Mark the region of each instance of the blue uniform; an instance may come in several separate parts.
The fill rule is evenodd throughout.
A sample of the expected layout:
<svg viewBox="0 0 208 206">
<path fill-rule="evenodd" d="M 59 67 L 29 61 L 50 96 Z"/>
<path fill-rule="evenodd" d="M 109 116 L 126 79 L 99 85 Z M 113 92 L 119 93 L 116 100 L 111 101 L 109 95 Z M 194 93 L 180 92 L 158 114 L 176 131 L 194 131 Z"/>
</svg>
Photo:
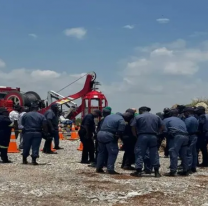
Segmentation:
<svg viewBox="0 0 208 206">
<path fill-rule="evenodd" d="M 184 121 L 177 117 L 170 117 L 165 119 L 164 118 L 165 127 L 165 131 L 170 138 L 169 146 L 170 160 L 170 169 L 173 173 L 177 171 L 178 159 L 179 153 L 182 160 L 183 170 L 185 173 L 188 169 L 188 160 L 187 156 L 188 148 L 188 143 L 189 139 L 188 136 L 188 132 Z"/>
<path fill-rule="evenodd" d="M 198 152 L 197 150 L 198 153 L 200 149 L 201 150 L 203 158 L 202 165 L 204 166 L 208 166 L 208 154 L 207 150 L 208 138 L 208 116 L 207 114 L 204 114 L 200 115 L 198 119 L 199 119 L 198 135 L 197 148 Z"/>
<path fill-rule="evenodd" d="M 103 168 L 103 165 L 105 160 L 106 152 L 108 155 L 107 166 L 107 170 L 112 171 L 114 171 L 114 167 L 117 156 L 119 151 L 118 144 L 118 138 L 114 135 L 124 132 L 126 124 L 123 117 L 118 113 L 117 114 L 113 114 L 106 117 L 105 118 L 100 130 L 97 135 L 98 143 L 98 151 L 97 169 L 99 169 Z"/>
<path fill-rule="evenodd" d="M 95 161 L 94 154 L 95 151 L 94 146 L 93 135 L 95 132 L 95 125 L 94 118 L 93 114 L 87 114 L 83 119 L 81 124 L 81 128 L 79 132 L 80 139 L 83 144 L 82 158 L 81 161 L 83 163 L 87 163 L 88 161 L 93 162 Z M 86 133 L 86 127 L 88 131 L 88 133 Z"/>
<path fill-rule="evenodd" d="M 12 123 L 10 120 L 8 116 L 1 114 L 0 115 L 0 148 L 1 158 L 3 162 L 7 162 L 8 160 L 7 151 L 8 153 L 8 148 L 10 141 L 11 131 L 11 127 L 8 126 Z"/>
<path fill-rule="evenodd" d="M 25 114 L 22 118 L 22 124 L 24 128 L 23 131 L 23 157 L 27 158 L 29 155 L 30 149 L 32 146 L 32 157 L 34 158 L 38 158 L 39 156 L 39 148 L 41 143 L 42 135 L 42 127 L 44 123 L 44 120 L 46 123 L 46 121 L 45 117 L 41 114 L 37 112 L 32 111 Z"/>
<path fill-rule="evenodd" d="M 95 153 L 96 153 L 95 157 L 95 161 L 97 164 L 98 152 L 99 152 L 98 149 L 99 151 L 98 147 L 98 143 L 97 138 L 96 136 L 95 143 Z M 102 118 L 98 123 L 97 128 L 97 132 L 96 130 L 97 134 L 100 130 L 105 118 Z M 107 160 L 108 156 L 107 155 L 107 151 L 106 153 L 105 164 L 107 164 Z"/>
<path fill-rule="evenodd" d="M 134 147 L 135 147 L 136 142 L 136 138 L 132 133 L 132 129 L 131 124 L 133 120 L 132 118 L 128 124 L 127 124 L 122 138 L 123 146 L 125 152 L 124 153 L 122 164 L 122 168 L 125 167 L 129 167 L 133 164 L 135 163 Z"/>
<path fill-rule="evenodd" d="M 50 109 L 46 111 L 44 115 L 46 119 L 46 120 L 50 120 L 52 123 L 52 125 L 54 129 L 54 131 L 50 131 L 52 137 L 54 137 L 55 148 L 58 148 L 59 146 L 59 134 L 58 127 L 59 119 L 57 113 L 56 115 L 52 109 Z M 48 140 L 48 144 L 49 145 L 45 146 L 51 148 L 51 142 L 50 140 L 50 144 Z"/>
<path fill-rule="evenodd" d="M 187 130 L 189 134 L 189 141 L 188 156 L 188 160 L 189 170 L 194 169 L 196 168 L 197 164 L 197 149 L 196 151 L 197 136 L 196 134 L 198 130 L 198 127 L 199 123 L 197 119 L 192 115 L 191 115 L 185 119 L 185 122 Z"/>
<path fill-rule="evenodd" d="M 136 159 L 135 163 L 135 167 L 137 170 L 141 170 L 143 168 L 143 164 L 145 156 L 149 153 L 150 159 L 150 165 L 152 165 L 157 170 L 160 166 L 159 161 L 159 156 L 157 146 L 157 136 L 161 127 L 162 127 L 162 121 L 159 116 L 152 114 L 148 112 L 144 112 L 144 113 L 135 117 L 131 125 L 132 126 L 136 127 L 137 133 L 138 133 L 138 137 L 135 148 L 135 159 Z"/>
</svg>

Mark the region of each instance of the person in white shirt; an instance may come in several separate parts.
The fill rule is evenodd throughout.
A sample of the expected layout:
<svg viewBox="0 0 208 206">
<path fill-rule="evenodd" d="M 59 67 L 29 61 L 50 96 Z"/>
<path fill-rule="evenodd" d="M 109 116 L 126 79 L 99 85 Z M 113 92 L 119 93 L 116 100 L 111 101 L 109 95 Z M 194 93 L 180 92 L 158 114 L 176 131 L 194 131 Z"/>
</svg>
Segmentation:
<svg viewBox="0 0 208 206">
<path fill-rule="evenodd" d="M 9 117 L 14 126 L 16 140 L 18 137 L 18 133 L 19 135 L 18 128 L 18 121 L 20 116 L 20 112 L 22 108 L 20 105 L 15 105 L 14 108 L 14 110 L 9 113 Z"/>
<path fill-rule="evenodd" d="M 22 110 L 20 112 L 18 122 L 18 129 L 21 130 L 20 135 L 19 133 L 20 137 L 20 142 L 19 149 L 23 149 L 23 136 L 22 131 L 24 127 L 23 128 L 22 121 L 22 117 L 30 110 L 27 108 L 22 108 Z"/>
<path fill-rule="evenodd" d="M 64 114 L 63 112 L 59 118 L 61 124 L 64 124 L 64 126 L 69 125 L 73 124 L 72 123 L 72 121 L 68 119 L 67 120 L 64 116 Z"/>
</svg>

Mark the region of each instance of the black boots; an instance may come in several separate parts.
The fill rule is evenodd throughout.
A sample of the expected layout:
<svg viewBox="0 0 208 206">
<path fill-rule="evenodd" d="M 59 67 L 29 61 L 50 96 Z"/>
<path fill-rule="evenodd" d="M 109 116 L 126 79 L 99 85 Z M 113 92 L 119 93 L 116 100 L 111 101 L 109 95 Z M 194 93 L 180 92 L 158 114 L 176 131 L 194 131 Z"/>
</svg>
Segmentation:
<svg viewBox="0 0 208 206">
<path fill-rule="evenodd" d="M 129 174 L 132 176 L 137 177 L 141 177 L 143 173 L 142 170 L 143 169 L 137 169 L 137 171 L 133 173 Z M 155 173 L 155 177 L 157 178 L 161 177 L 161 174 L 159 173 L 159 169 L 154 168 L 156 169 L 154 169 Z M 150 172 L 146 173 L 147 174 L 151 174 L 151 170 Z"/>
<path fill-rule="evenodd" d="M 36 161 L 37 158 L 32 157 L 32 164 L 34 165 L 38 165 L 38 163 Z"/>
<path fill-rule="evenodd" d="M 113 170 L 107 170 L 106 173 L 112 175 L 116 175 L 117 174 L 118 176 L 119 173 Z"/>
<path fill-rule="evenodd" d="M 96 169 L 96 173 L 105 173 L 103 169 L 101 167 L 100 169 Z"/>
<path fill-rule="evenodd" d="M 27 159 L 26 157 L 23 157 L 23 164 L 28 164 Z"/>
<path fill-rule="evenodd" d="M 131 166 L 123 166 L 122 169 L 127 170 L 135 170 L 135 168 Z"/>
<path fill-rule="evenodd" d="M 161 177 L 161 174 L 159 173 L 159 169 L 154 169 L 155 171 L 155 177 L 157 178 Z"/>
<path fill-rule="evenodd" d="M 34 165 L 38 165 L 38 163 L 36 161 L 37 158 L 32 157 L 32 164 Z M 23 164 L 28 164 L 27 158 L 25 157 L 23 157 Z"/>
<path fill-rule="evenodd" d="M 132 176 L 137 177 L 141 177 L 142 175 L 142 169 L 137 169 L 136 172 L 129 174 Z"/>
<path fill-rule="evenodd" d="M 3 163 L 11 163 L 13 162 L 8 159 L 6 159 L 1 162 Z"/>
</svg>

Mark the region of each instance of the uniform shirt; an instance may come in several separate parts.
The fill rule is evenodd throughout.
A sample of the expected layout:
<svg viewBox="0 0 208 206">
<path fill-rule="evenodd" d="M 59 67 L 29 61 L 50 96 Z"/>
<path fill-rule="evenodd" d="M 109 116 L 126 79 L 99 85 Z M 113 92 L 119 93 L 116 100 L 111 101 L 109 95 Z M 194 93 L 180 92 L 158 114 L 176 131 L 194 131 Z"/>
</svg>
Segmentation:
<svg viewBox="0 0 208 206">
<path fill-rule="evenodd" d="M 33 112 L 29 112 L 25 114 L 22 118 L 22 124 L 24 128 L 24 131 L 33 132 L 38 132 L 42 131 L 42 126 L 45 121 L 46 123 L 46 118 L 41 114 L 37 112 L 31 111 Z"/>
<path fill-rule="evenodd" d="M 94 118 L 93 114 L 87 114 L 83 119 L 81 124 L 81 128 L 83 125 L 83 127 L 87 127 L 90 134 L 91 133 L 95 133 L 95 125 Z"/>
<path fill-rule="evenodd" d="M 185 122 L 187 130 L 189 134 L 193 134 L 197 132 L 198 130 L 199 123 L 197 119 L 192 115 L 191 115 L 185 119 Z"/>
<path fill-rule="evenodd" d="M 18 127 L 19 129 L 23 129 L 22 122 L 22 118 L 25 113 L 26 115 L 26 112 L 21 112 L 19 116 L 18 123 Z"/>
<path fill-rule="evenodd" d="M 200 133 L 200 134 L 204 135 L 204 133 L 207 137 L 208 135 L 208 115 L 207 114 L 203 114 L 199 116 L 199 127 L 198 128 L 200 129 L 198 129 Z"/>
<path fill-rule="evenodd" d="M 0 117 L 0 148 L 4 148 L 8 146 L 9 144 L 10 139 L 11 131 L 12 128 L 8 126 L 12 123 L 9 117 L 1 114 Z"/>
<path fill-rule="evenodd" d="M 98 122 L 97 129 L 97 134 L 99 132 L 103 123 L 105 118 L 103 118 Z"/>
<path fill-rule="evenodd" d="M 14 110 L 9 113 L 9 117 L 12 122 L 17 121 L 18 121 L 20 116 L 19 112 L 18 112 Z"/>
<path fill-rule="evenodd" d="M 115 134 L 115 133 L 119 132 L 117 133 L 123 133 L 125 130 L 126 123 L 125 123 L 124 119 L 120 113 L 116 113 L 118 114 L 114 114 L 106 116 L 102 124 L 101 129 L 100 131 L 104 131 Z"/>
<path fill-rule="evenodd" d="M 129 137 L 133 136 L 132 132 L 132 128 L 131 125 L 134 120 L 134 119 L 133 117 L 127 125 L 126 125 L 123 137 Z"/>
<path fill-rule="evenodd" d="M 169 135 L 174 136 L 178 134 L 188 134 L 188 133 L 185 122 L 178 117 L 168 117 L 170 118 L 166 118 L 162 121 L 164 122 L 165 130 L 164 132 L 167 132 Z"/>
<path fill-rule="evenodd" d="M 46 111 L 44 115 L 46 119 L 46 120 L 50 120 L 52 123 L 53 128 L 56 130 L 58 130 L 58 128 L 59 120 L 58 115 L 57 115 L 53 112 L 54 111 L 50 109 Z"/>
<path fill-rule="evenodd" d="M 135 117 L 130 125 L 136 127 L 138 134 L 143 134 L 148 133 L 157 134 L 159 133 L 159 129 L 162 127 L 163 123 L 160 117 L 156 115 L 152 114 L 148 112 L 146 112 L 142 114 Z"/>
</svg>

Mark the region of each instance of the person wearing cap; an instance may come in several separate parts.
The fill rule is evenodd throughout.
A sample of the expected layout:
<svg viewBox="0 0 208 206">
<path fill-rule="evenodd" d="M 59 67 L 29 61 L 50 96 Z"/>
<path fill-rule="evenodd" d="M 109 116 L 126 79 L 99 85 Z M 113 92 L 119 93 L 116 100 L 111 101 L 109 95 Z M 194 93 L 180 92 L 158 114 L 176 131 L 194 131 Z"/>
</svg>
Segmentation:
<svg viewBox="0 0 208 206">
<path fill-rule="evenodd" d="M 188 176 L 189 174 L 188 169 L 188 156 L 187 158 L 188 149 L 189 135 L 184 121 L 178 117 L 178 110 L 176 109 L 172 109 L 166 114 L 170 116 L 162 121 L 165 123 L 165 128 L 164 132 L 166 136 L 167 134 L 169 139 L 170 137 L 169 144 L 170 165 L 170 172 L 165 174 L 165 176 L 176 176 L 177 172 L 178 164 L 178 158 L 179 154 L 182 161 L 182 168 L 183 170 L 178 172 L 179 175 Z"/>
<path fill-rule="evenodd" d="M 135 168 L 131 166 L 131 165 L 135 163 L 134 147 L 135 147 L 136 141 L 136 136 L 133 135 L 132 132 L 131 124 L 133 120 L 135 115 L 136 109 L 127 109 L 126 112 L 128 112 L 132 113 L 132 119 L 131 119 L 126 123 L 128 123 L 125 128 L 124 135 L 123 133 L 122 139 L 124 151 L 124 153 L 121 168 L 125 170 L 134 170 Z"/>
<path fill-rule="evenodd" d="M 19 133 L 18 125 L 18 121 L 20 117 L 20 113 L 22 109 L 23 108 L 19 105 L 15 105 L 14 108 L 14 110 L 9 113 L 9 117 L 13 124 L 13 125 L 15 132 L 15 136 L 17 140 Z"/>
<path fill-rule="evenodd" d="M 206 114 L 205 113 L 205 108 L 201 106 L 200 106 L 195 109 L 195 113 L 197 114 L 199 123 L 198 132 L 197 149 L 197 155 L 201 149 L 203 159 L 202 157 L 202 162 L 200 165 L 198 162 L 198 166 L 201 167 L 208 167 L 208 154 L 207 150 L 208 138 L 208 115 Z M 198 161 L 198 158 L 197 159 Z"/>
<path fill-rule="evenodd" d="M 54 149 L 58 150 L 60 149 L 64 149 L 59 146 L 59 129 L 58 131 L 59 118 L 58 113 L 59 115 L 59 108 L 57 103 L 53 103 L 50 108 L 50 109 L 46 111 L 44 115 L 47 121 L 48 125 L 48 127 L 51 138 L 46 139 L 43 150 L 44 153 L 51 154 L 57 154 L 57 152 L 53 152 L 51 149 L 52 141 L 53 138 L 54 140 L 54 145 L 55 143 Z"/>
<path fill-rule="evenodd" d="M 32 156 L 31 154 L 32 160 L 32 164 L 34 165 L 38 165 L 37 161 L 36 161 L 39 156 L 39 150 L 42 138 L 42 136 L 43 130 L 45 134 L 47 131 L 47 123 L 46 119 L 43 114 L 38 113 L 38 105 L 35 101 L 33 104 L 32 102 L 30 109 L 32 110 L 31 111 L 27 113 L 22 117 L 23 135 L 23 143 L 24 141 L 23 148 L 23 164 L 27 164 L 27 157 L 28 157 L 30 153 L 30 149 L 32 148 Z"/>
<path fill-rule="evenodd" d="M 8 151 L 8 147 L 9 147 L 12 125 L 12 121 L 10 120 L 8 111 L 4 107 L 0 108 L 0 148 L 1 158 L 3 163 L 11 163 L 11 162 L 8 158 L 8 154 L 7 156 Z"/>
<path fill-rule="evenodd" d="M 142 171 L 144 160 L 146 154 L 148 150 L 149 152 L 150 163 L 154 169 L 155 173 L 155 177 L 160 177 L 159 169 L 160 165 L 159 160 L 159 156 L 157 146 L 157 136 L 159 132 L 163 129 L 163 126 L 162 121 L 159 116 L 150 113 L 151 109 L 148 107 L 143 107 L 139 108 L 139 110 L 140 115 L 136 116 L 131 124 L 133 134 L 138 137 L 137 140 L 135 148 L 135 166 L 136 172 L 130 174 L 133 176 L 140 177 L 142 176 Z"/>
<path fill-rule="evenodd" d="M 79 132 L 80 140 L 81 141 L 83 145 L 83 149 L 82 153 L 81 162 L 82 164 L 86 164 L 95 162 L 95 156 L 94 158 L 95 149 L 93 137 L 95 133 L 95 123 L 94 119 L 102 116 L 101 110 L 95 109 L 92 113 L 88 114 L 83 118 Z"/>
<path fill-rule="evenodd" d="M 185 122 L 187 130 L 189 134 L 189 142 L 188 155 L 188 159 L 189 171 L 192 172 L 196 172 L 197 162 L 197 152 L 196 148 L 197 138 L 197 133 L 199 124 L 198 120 L 194 117 L 194 109 L 190 107 L 186 107 L 183 111 L 185 118 Z"/>
<path fill-rule="evenodd" d="M 123 113 L 125 114 L 118 113 L 110 115 L 109 115 L 105 118 L 100 130 L 97 135 L 98 143 L 98 148 L 99 150 L 98 155 L 96 172 L 99 173 L 104 173 L 103 167 L 104 165 L 106 155 L 106 153 L 108 157 L 107 164 L 107 173 L 110 174 L 118 174 L 115 170 L 115 164 L 119 150 L 118 145 L 118 139 L 121 138 L 125 130 L 126 124 L 133 116 L 133 114 L 128 112 Z"/>
<path fill-rule="evenodd" d="M 111 107 L 105 107 L 102 112 L 102 117 L 103 117 L 98 123 L 96 131 L 96 135 L 94 136 L 95 140 L 95 162 L 88 166 L 92 167 L 96 167 L 98 152 L 98 147 L 97 134 L 100 130 L 103 122 L 105 118 L 106 117 L 111 114 L 111 109 L 112 111 Z M 107 160 L 107 154 L 105 159 Z M 107 162 L 106 163 L 107 165 Z"/>
</svg>

